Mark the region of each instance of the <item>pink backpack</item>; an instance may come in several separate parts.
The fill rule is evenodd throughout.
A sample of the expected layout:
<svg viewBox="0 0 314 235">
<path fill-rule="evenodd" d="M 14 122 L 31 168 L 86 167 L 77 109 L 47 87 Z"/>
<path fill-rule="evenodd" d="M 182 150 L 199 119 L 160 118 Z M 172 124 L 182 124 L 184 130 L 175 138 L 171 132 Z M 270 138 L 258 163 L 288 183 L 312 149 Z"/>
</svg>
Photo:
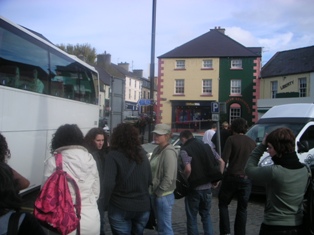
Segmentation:
<svg viewBox="0 0 314 235">
<path fill-rule="evenodd" d="M 34 209 L 34 216 L 46 227 L 51 230 L 56 231 L 64 235 L 69 233 L 77 229 L 77 234 L 80 234 L 80 224 L 81 202 L 81 198 L 79 189 L 75 180 L 62 169 L 62 155 L 59 153 L 55 154 L 56 166 L 56 170 L 47 180 L 43 186 L 35 202 Z M 75 190 L 76 194 L 76 202 L 74 206 L 69 188 L 68 181 L 71 183 Z"/>
</svg>

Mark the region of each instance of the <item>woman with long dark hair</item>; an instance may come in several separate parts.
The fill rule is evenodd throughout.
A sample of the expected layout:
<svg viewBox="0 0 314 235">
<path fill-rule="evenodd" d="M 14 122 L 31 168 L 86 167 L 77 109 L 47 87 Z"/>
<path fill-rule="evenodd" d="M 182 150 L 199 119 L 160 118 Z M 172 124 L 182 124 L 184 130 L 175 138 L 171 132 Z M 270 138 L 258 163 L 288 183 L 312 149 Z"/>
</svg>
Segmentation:
<svg viewBox="0 0 314 235">
<path fill-rule="evenodd" d="M 108 148 L 108 143 L 107 136 L 105 132 L 102 128 L 91 128 L 87 133 L 84 138 L 84 145 L 88 151 L 92 154 L 93 157 L 96 162 L 100 180 L 100 185 L 103 185 L 104 179 L 104 165 L 105 155 L 107 154 Z M 105 233 L 104 199 L 104 191 L 102 186 L 100 189 L 100 193 L 99 198 L 97 202 L 100 215 L 100 235 L 104 235 Z"/>
<path fill-rule="evenodd" d="M 0 133 L 0 162 L 5 163 L 7 163 L 10 157 L 11 157 L 11 153 L 9 148 L 5 137 Z M 29 185 L 30 184 L 29 180 L 24 177 L 12 168 L 10 169 L 12 170 L 14 179 L 16 179 L 18 183 L 18 188 L 19 190 L 26 189 Z"/>
<path fill-rule="evenodd" d="M 110 144 L 110 150 L 105 159 L 104 181 L 105 197 L 105 207 L 108 207 L 108 215 L 109 221 L 113 234 L 134 234 L 141 235 L 149 218 L 150 210 L 150 198 L 148 190 L 152 180 L 151 169 L 146 153 L 141 146 L 138 130 L 133 125 L 125 123 L 120 123 L 112 132 Z"/>
<path fill-rule="evenodd" d="M 20 212 L 22 204 L 22 200 L 19 194 L 18 195 L 19 189 L 19 185 L 18 180 L 14 179 L 14 176 L 11 168 L 6 164 L 0 161 L 0 223 L 0 234 L 7 234 L 8 232 L 10 220 L 14 221 L 13 216 L 16 216 Z M 34 218 L 32 214 L 24 212 L 24 213 L 19 214 L 19 219 L 20 223 L 17 223 L 18 228 L 17 229 L 19 235 L 24 235 L 32 234 L 43 235 L 45 234 L 38 221 Z"/>
</svg>

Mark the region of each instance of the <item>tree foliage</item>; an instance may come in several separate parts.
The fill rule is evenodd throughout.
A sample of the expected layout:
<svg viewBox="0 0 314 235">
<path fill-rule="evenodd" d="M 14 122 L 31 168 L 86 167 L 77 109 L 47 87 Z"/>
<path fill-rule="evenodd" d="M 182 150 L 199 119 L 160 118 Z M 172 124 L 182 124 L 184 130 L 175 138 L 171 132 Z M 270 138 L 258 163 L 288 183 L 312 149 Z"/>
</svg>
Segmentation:
<svg viewBox="0 0 314 235">
<path fill-rule="evenodd" d="M 69 54 L 75 55 L 76 56 L 87 63 L 93 66 L 95 65 L 96 60 L 97 56 L 96 53 L 96 49 L 89 44 L 87 43 L 83 44 L 78 44 L 74 45 L 70 44 L 64 45 L 66 44 L 56 44 L 57 47 L 66 52 Z"/>
</svg>

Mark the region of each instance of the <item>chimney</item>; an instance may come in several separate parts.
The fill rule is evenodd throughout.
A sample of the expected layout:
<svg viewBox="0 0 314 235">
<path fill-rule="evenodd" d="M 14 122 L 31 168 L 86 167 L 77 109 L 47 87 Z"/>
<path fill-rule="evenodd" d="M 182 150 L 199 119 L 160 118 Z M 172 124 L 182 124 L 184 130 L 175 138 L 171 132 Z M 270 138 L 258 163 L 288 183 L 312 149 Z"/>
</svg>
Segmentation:
<svg viewBox="0 0 314 235">
<path fill-rule="evenodd" d="M 143 70 L 141 69 L 137 69 L 133 70 L 133 72 L 137 77 L 142 78 L 143 76 Z"/>
<path fill-rule="evenodd" d="M 97 57 L 97 65 L 100 66 L 105 67 L 111 64 L 111 54 L 106 54 L 106 52 L 103 54 L 98 54 Z"/>
<path fill-rule="evenodd" d="M 127 71 L 129 72 L 129 63 L 125 62 L 123 63 L 118 63 L 118 67 L 119 66 L 123 68 Z"/>
<path fill-rule="evenodd" d="M 217 30 L 223 34 L 225 34 L 225 29 L 220 27 L 220 26 L 217 27 L 216 25 L 214 29 L 210 29 L 213 30 Z"/>
</svg>

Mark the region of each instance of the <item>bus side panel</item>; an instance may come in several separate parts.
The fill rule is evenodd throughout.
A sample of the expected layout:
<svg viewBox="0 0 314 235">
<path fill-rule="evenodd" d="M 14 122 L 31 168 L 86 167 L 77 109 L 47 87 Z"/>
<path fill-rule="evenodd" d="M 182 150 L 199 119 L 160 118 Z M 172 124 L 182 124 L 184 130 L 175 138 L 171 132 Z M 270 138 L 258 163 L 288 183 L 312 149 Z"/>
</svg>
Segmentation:
<svg viewBox="0 0 314 235">
<path fill-rule="evenodd" d="M 11 153 L 11 157 L 8 162 L 10 166 L 32 182 L 27 190 L 42 184 L 44 160 L 50 156 L 50 146 L 52 135 L 59 126 L 67 123 L 72 124 L 77 124 L 81 129 L 84 134 L 90 129 L 98 126 L 99 111 L 98 106 L 89 104 L 36 93 L 2 86 L 0 86 L 0 131 L 6 138 Z"/>
</svg>

